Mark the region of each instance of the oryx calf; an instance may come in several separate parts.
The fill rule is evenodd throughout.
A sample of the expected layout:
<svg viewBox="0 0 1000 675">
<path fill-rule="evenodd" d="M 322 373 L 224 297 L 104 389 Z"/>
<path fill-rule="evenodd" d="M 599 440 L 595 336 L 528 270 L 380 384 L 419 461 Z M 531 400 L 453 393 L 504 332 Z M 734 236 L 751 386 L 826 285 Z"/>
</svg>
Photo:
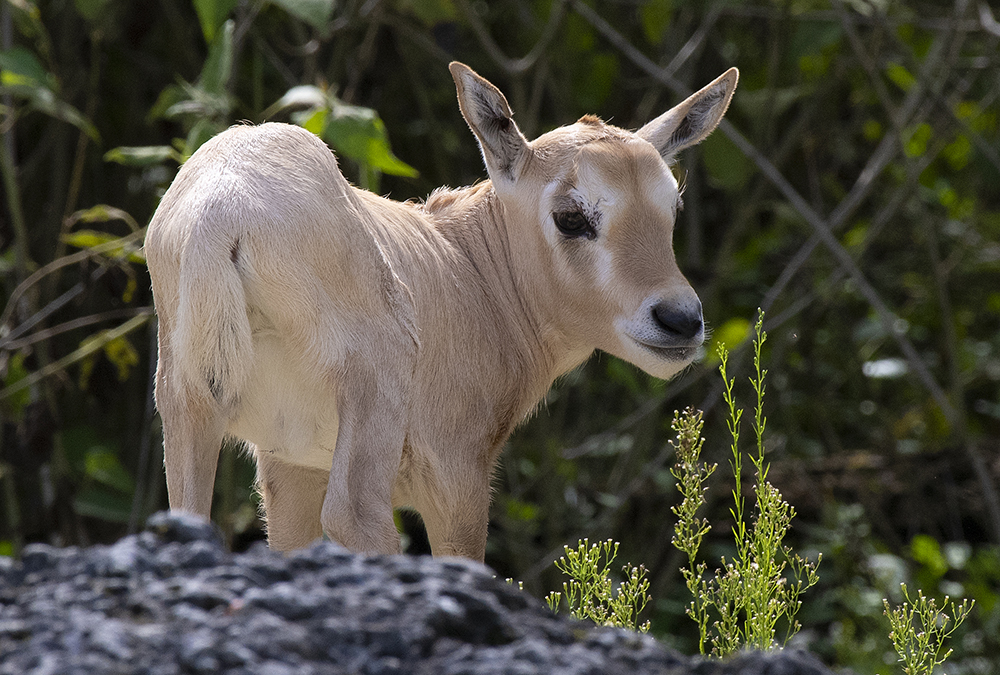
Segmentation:
<svg viewBox="0 0 1000 675">
<path fill-rule="evenodd" d="M 324 142 L 302 128 L 281 124 L 233 127 L 208 142 L 183 166 L 151 220 L 145 246 L 159 321 L 156 399 L 163 422 L 170 508 L 209 516 L 221 440 L 226 436 L 242 439 L 255 458 L 271 546 L 294 550 L 325 534 L 353 550 L 393 553 L 400 549 L 392 508 L 410 506 L 422 515 L 434 554 L 484 559 L 492 469 L 506 439 L 558 378 L 600 349 L 627 360 L 654 376 L 668 379 L 692 361 L 705 336 L 700 301 L 676 265 L 671 238 L 681 196 L 668 164 L 678 151 L 701 141 L 720 123 L 738 80 L 735 68 L 633 134 L 589 116 L 527 142 L 500 91 L 465 65 L 452 63 L 461 111 L 478 140 L 490 180 L 467 188 L 435 191 L 423 204 L 394 202 L 350 186 Z"/>
</svg>

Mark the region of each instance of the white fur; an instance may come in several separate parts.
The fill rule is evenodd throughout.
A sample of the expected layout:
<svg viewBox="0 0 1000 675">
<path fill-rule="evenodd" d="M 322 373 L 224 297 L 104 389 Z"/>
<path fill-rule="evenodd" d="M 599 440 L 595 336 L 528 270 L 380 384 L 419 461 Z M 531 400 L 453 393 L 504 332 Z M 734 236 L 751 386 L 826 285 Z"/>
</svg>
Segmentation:
<svg viewBox="0 0 1000 675">
<path fill-rule="evenodd" d="M 660 327 L 651 310 L 659 303 L 701 320 L 697 297 L 677 268 L 671 247 L 672 204 L 677 188 L 658 152 L 629 132 L 592 120 L 555 130 L 529 144 L 519 132 L 501 92 L 463 65 L 452 64 L 461 108 L 481 146 L 492 180 L 467 189 L 436 191 L 425 204 L 396 203 L 349 186 L 323 142 L 299 127 L 277 124 L 234 127 L 206 143 L 182 168 L 150 223 L 145 246 L 160 325 L 156 397 L 163 420 L 170 508 L 209 515 L 220 443 L 225 434 L 244 441 L 256 460 L 271 546 L 283 550 L 304 546 L 324 532 L 354 550 L 399 551 L 391 509 L 405 505 L 421 512 L 435 554 L 484 558 L 492 467 L 509 433 L 530 413 L 556 377 L 584 361 L 597 347 L 624 357 L 656 376 L 669 377 L 689 363 L 703 336 L 679 337 Z M 601 222 L 598 238 L 571 240 L 557 232 L 550 215 L 563 190 L 576 191 Z M 653 187 L 622 183 L 617 169 L 643 176 Z M 736 81 L 731 76 L 720 104 L 724 110 Z M 718 121 L 715 107 L 697 117 Z M 655 130 L 654 137 L 672 137 L 667 128 Z M 696 128 L 697 142 L 712 129 Z"/>
</svg>

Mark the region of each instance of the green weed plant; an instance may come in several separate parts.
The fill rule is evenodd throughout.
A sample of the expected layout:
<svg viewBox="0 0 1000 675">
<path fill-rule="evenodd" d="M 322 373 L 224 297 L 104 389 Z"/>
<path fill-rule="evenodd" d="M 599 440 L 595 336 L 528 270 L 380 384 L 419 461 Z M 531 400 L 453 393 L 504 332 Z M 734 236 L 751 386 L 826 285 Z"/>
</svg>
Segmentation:
<svg viewBox="0 0 1000 675">
<path fill-rule="evenodd" d="M 766 370 L 762 368 L 761 350 L 767 338 L 761 311 L 754 328 L 754 373 L 749 379 L 756 396 L 753 422 L 755 453 L 748 455 L 753 469 L 753 505 L 749 514 L 743 489 L 743 452 L 739 447 L 743 409 L 737 408 L 734 392 L 735 380 L 727 375 L 728 351 L 721 343 L 718 348 L 719 368 L 724 384 L 723 399 L 728 409 L 727 425 L 732 440 L 730 465 L 735 481 L 731 512 L 736 553 L 732 559 L 721 557 L 721 567 L 708 576 L 708 564 L 697 561 L 702 542 L 711 529 L 709 521 L 696 515 L 705 502 L 706 483 L 718 466 L 701 462 L 703 413 L 690 408 L 674 413 L 672 424 L 676 462 L 671 471 L 683 500 L 671 510 L 677 518 L 672 544 L 687 555 L 687 566 L 680 570 L 693 599 L 685 610 L 699 628 L 699 652 L 721 658 L 743 649 L 767 650 L 783 646 L 802 628 L 796 618 L 802 593 L 817 583 L 822 554 L 813 563 L 783 544 L 796 511 L 767 479 L 769 470 L 763 439 L 767 419 L 763 413 Z M 572 616 L 604 626 L 617 626 L 647 632 L 651 623 L 638 624 L 638 616 L 649 601 L 645 567 L 624 566 L 625 579 L 614 593 L 610 572 L 619 544 L 610 540 L 591 545 L 585 538 L 573 549 L 564 546 L 565 554 L 554 565 L 570 578 L 561 593 L 553 591 L 545 598 L 554 613 L 565 595 Z M 911 600 L 903 584 L 904 603 L 894 609 L 883 599 L 892 630 L 889 635 L 906 675 L 932 675 L 935 666 L 943 664 L 952 651 L 941 653 L 945 643 L 965 620 L 976 603 L 963 599 L 960 606 L 945 597 L 942 610 L 919 590 L 916 600 Z M 779 626 L 785 628 L 780 644 L 776 638 Z"/>
<path fill-rule="evenodd" d="M 610 572 L 612 564 L 617 555 L 619 543 L 609 540 L 591 545 L 587 538 L 578 542 L 577 548 L 564 547 L 565 554 L 553 564 L 571 579 L 563 584 L 563 592 L 552 591 L 545 599 L 552 611 L 557 612 L 564 595 L 572 617 L 581 620 L 589 619 L 599 626 L 610 626 L 626 628 L 644 633 L 650 629 L 650 621 L 638 624 L 638 617 L 649 600 L 648 592 L 649 584 L 644 566 L 635 567 L 629 563 L 623 567 L 624 578 L 614 593 Z"/>
<path fill-rule="evenodd" d="M 960 606 L 945 596 L 940 610 L 933 598 L 927 598 L 919 588 L 916 600 L 911 600 L 905 584 L 901 584 L 904 601 L 902 605 L 892 608 L 886 599 L 882 599 L 891 627 L 890 638 L 902 664 L 904 675 L 932 675 L 935 667 L 942 664 L 952 653 L 951 649 L 941 655 L 944 644 L 965 620 L 975 605 L 975 601 L 963 600 Z M 950 616 L 944 612 L 950 608 Z"/>
<path fill-rule="evenodd" d="M 681 572 L 693 599 L 686 612 L 698 624 L 700 653 L 705 654 L 709 644 L 713 655 L 723 657 L 744 648 L 766 650 L 778 646 L 776 635 L 780 623 L 785 624 L 782 646 L 801 628 L 795 616 L 801 606 L 800 595 L 819 581 L 817 571 L 822 556 L 813 562 L 801 557 L 783 543 L 796 511 L 767 479 L 770 464 L 766 461 L 763 439 L 766 423 L 763 408 L 766 370 L 762 369 L 761 350 L 766 338 L 761 311 L 755 327 L 754 350 L 754 375 L 749 379 L 756 395 L 753 425 L 756 441 L 756 453 L 749 456 L 754 469 L 753 514 L 748 515 L 742 483 L 743 453 L 739 445 L 743 410 L 737 408 L 734 393 L 735 380 L 727 376 L 728 351 L 719 345 L 720 370 L 724 383 L 723 399 L 728 408 L 728 427 L 732 439 L 730 467 L 736 480 L 731 510 L 736 553 L 732 560 L 721 558 L 721 567 L 707 577 L 707 564 L 696 562 L 702 539 L 711 529 L 709 522 L 695 515 L 704 501 L 705 482 L 718 467 L 700 463 L 702 414 L 689 409 L 675 415 L 673 424 L 677 461 L 672 471 L 683 501 L 672 509 L 678 519 L 672 544 L 688 556 L 688 566 Z"/>
</svg>

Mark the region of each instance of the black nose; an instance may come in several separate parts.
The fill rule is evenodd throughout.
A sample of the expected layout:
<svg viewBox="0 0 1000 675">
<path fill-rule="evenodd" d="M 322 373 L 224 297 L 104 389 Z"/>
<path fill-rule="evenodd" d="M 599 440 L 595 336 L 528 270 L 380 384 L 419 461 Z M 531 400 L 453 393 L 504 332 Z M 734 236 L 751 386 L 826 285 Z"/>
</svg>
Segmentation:
<svg viewBox="0 0 1000 675">
<path fill-rule="evenodd" d="M 674 338 L 687 341 L 696 337 L 703 329 L 702 309 L 699 301 L 696 307 L 678 308 L 676 304 L 666 302 L 662 302 L 655 305 L 652 309 L 652 314 L 655 322 L 661 330 Z"/>
</svg>

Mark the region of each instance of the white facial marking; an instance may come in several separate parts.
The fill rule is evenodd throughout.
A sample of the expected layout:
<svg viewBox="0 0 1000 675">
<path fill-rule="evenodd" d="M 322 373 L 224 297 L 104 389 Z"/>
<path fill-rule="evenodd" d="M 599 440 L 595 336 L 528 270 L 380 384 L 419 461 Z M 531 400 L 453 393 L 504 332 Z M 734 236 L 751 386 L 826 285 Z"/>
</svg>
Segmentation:
<svg viewBox="0 0 1000 675">
<path fill-rule="evenodd" d="M 668 168 L 663 164 L 661 175 L 650 175 L 644 182 L 644 193 L 648 203 L 661 210 L 673 219 L 679 197 L 679 188 L 676 179 Z"/>
<path fill-rule="evenodd" d="M 543 233 L 549 245 L 554 248 L 558 243 L 560 235 L 557 230 L 551 217 L 552 205 L 552 199 L 562 182 L 559 178 L 549 182 L 544 188 L 542 194 L 542 198 L 539 202 L 539 220 L 543 225 Z"/>
</svg>

